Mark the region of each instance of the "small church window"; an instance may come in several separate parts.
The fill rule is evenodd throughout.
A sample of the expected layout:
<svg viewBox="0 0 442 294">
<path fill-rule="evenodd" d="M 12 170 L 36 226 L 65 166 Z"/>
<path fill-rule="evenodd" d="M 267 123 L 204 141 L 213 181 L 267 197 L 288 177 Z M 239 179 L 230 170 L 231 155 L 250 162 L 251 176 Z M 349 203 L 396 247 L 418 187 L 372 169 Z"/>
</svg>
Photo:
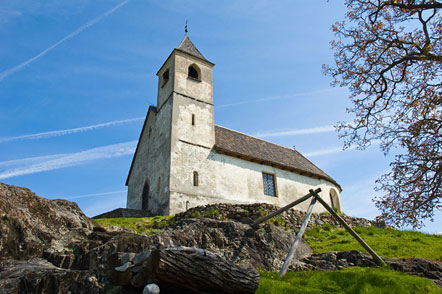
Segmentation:
<svg viewBox="0 0 442 294">
<path fill-rule="evenodd" d="M 146 210 L 148 209 L 149 193 L 149 185 L 148 180 L 146 180 L 144 186 L 142 194 L 142 210 Z"/>
<path fill-rule="evenodd" d="M 159 194 L 160 190 L 161 178 L 159 176 L 157 184 L 157 191 Z"/>
<path fill-rule="evenodd" d="M 331 207 L 337 212 L 340 212 L 339 198 L 337 193 L 332 187 L 329 192 L 330 200 Z"/>
<path fill-rule="evenodd" d="M 195 124 L 195 114 L 192 114 L 191 121 L 193 127 Z"/>
<path fill-rule="evenodd" d="M 275 185 L 274 175 L 266 173 L 262 173 L 263 177 L 263 183 L 264 195 L 277 197 L 276 196 L 276 192 Z"/>
<path fill-rule="evenodd" d="M 169 69 L 167 69 L 162 75 L 162 87 L 168 82 L 169 78 Z"/>
<path fill-rule="evenodd" d="M 198 172 L 194 171 L 193 176 L 193 186 L 199 186 L 199 177 Z"/>
<path fill-rule="evenodd" d="M 188 69 L 188 77 L 196 80 L 200 80 L 199 71 L 198 67 L 195 65 L 190 65 Z"/>
</svg>

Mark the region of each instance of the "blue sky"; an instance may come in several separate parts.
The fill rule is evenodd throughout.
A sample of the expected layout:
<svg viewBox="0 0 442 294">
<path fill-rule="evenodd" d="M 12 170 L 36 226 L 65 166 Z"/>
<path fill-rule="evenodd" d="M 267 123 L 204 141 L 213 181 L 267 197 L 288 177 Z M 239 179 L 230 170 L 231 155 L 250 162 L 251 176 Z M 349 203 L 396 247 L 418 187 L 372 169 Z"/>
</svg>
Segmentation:
<svg viewBox="0 0 442 294">
<path fill-rule="evenodd" d="M 309 1 L 237 1 L 61 0 L 2 0 L 0 4 L 0 150 L 0 182 L 27 187 L 43 197 L 68 199 L 76 202 L 87 215 L 92 216 L 119 207 L 125 207 L 126 197 L 125 182 L 134 150 L 148 106 L 156 104 L 157 78 L 155 74 L 172 50 L 177 47 L 184 35 L 184 25 L 187 18 L 189 25 L 189 36 L 206 58 L 214 63 L 214 88 L 215 120 L 217 124 L 287 146 L 296 148 L 340 183 L 344 190 L 341 196 L 344 212 L 350 215 L 372 218 L 378 214 L 370 198 L 377 194 L 373 189 L 375 179 L 388 170 L 392 155 L 384 156 L 375 145 L 364 151 L 354 150 L 341 151 L 343 143 L 331 127 L 338 121 L 352 119 L 344 111 L 349 106 L 347 89 L 330 87 L 330 78 L 321 75 L 321 65 L 333 63 L 333 54 L 328 43 L 334 38 L 329 28 L 334 22 L 343 18 L 346 9 L 340 1 L 313 0 Z M 428 222 L 423 231 L 441 232 L 442 213 L 438 212 L 434 223 Z"/>
</svg>

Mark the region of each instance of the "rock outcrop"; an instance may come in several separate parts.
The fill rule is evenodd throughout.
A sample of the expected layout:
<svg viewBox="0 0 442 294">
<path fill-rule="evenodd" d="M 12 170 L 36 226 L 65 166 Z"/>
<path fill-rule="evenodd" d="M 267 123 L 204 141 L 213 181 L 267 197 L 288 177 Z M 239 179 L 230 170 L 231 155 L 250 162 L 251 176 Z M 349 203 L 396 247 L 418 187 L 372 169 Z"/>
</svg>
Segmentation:
<svg viewBox="0 0 442 294">
<path fill-rule="evenodd" d="M 203 206 L 194 207 L 182 213 L 176 215 L 176 219 L 185 218 L 191 218 L 196 216 L 200 216 L 220 220 L 227 219 L 247 223 L 269 214 L 277 210 L 279 208 L 273 205 L 261 203 L 247 204 L 236 204 L 236 205 L 220 203 Z M 305 215 L 304 211 L 297 210 L 292 208 L 273 218 L 273 221 L 276 225 L 284 227 L 291 230 L 299 230 Z M 321 226 L 325 224 L 329 224 L 336 228 L 342 228 L 338 222 L 328 213 L 320 213 L 322 214 L 313 213 L 307 228 L 317 225 Z M 383 223 L 367 219 L 348 216 L 341 216 L 351 227 L 355 226 L 364 227 L 374 226 L 383 228 L 387 226 Z"/>
<path fill-rule="evenodd" d="M 127 232 L 116 231 L 112 232 L 105 230 L 84 215 L 75 203 L 63 200 L 50 200 L 39 197 L 27 189 L 7 185 L 0 183 L 0 207 L 1 211 L 0 240 L 1 251 L 0 262 L 0 293 L 64 293 L 68 292 L 79 293 L 76 289 L 85 289 L 82 293 L 102 293 L 112 291 L 130 291 L 113 285 L 110 278 L 115 267 L 121 265 L 118 256 L 122 253 L 131 253 L 135 254 L 149 250 L 178 246 L 196 247 L 212 251 L 228 261 L 242 267 L 276 270 L 281 266 L 294 236 L 280 227 L 270 224 L 265 224 L 255 231 L 245 223 L 229 220 L 223 221 L 206 218 L 179 218 L 164 232 L 151 236 L 142 236 Z M 311 249 L 303 243 L 297 253 L 298 259 L 311 254 Z M 38 289 L 56 289 L 61 289 L 55 292 L 48 290 L 41 291 Z M 25 288 L 34 290 L 26 292 Z M 75 278 L 75 283 L 70 281 Z"/>
<path fill-rule="evenodd" d="M 85 239 L 99 225 L 85 215 L 74 202 L 59 199 L 55 200 L 46 199 L 38 196 L 28 189 L 4 184 L 0 182 L 0 260 L 10 258 L 20 260 L 26 260 L 35 257 L 41 257 L 45 250 L 50 250 L 56 252 L 61 252 L 69 248 L 69 244 L 75 242 Z"/>
<path fill-rule="evenodd" d="M 214 253 L 227 261 L 244 268 L 279 270 L 294 238 L 293 232 L 287 229 L 297 228 L 301 221 L 304 213 L 292 210 L 278 218 L 262 225 L 253 230 L 249 224 L 255 219 L 275 209 L 273 206 L 263 205 L 230 206 L 223 204 L 197 208 L 176 216 L 174 222 L 164 232 L 150 236 L 143 236 L 121 230 L 107 231 L 82 213 L 76 204 L 65 200 L 50 200 L 39 197 L 27 189 L 0 183 L 0 294 L 9 293 L 141 293 L 145 285 L 138 280 L 128 283 L 124 275 L 116 276 L 114 269 L 124 264 L 126 259 L 131 260 L 139 253 L 159 249 L 180 246 L 201 248 Z M 295 256 L 301 262 L 293 262 L 290 269 L 295 270 L 315 269 L 324 270 L 334 270 L 352 266 L 375 266 L 370 256 L 358 251 L 312 254 L 311 250 L 304 242 Z M 423 259 L 386 259 L 393 269 L 428 278 L 441 286 L 442 276 L 442 267 L 440 263 Z M 327 215 L 314 215 L 313 224 L 335 223 Z M 347 218 L 351 224 L 367 226 L 376 224 L 363 219 Z"/>
</svg>

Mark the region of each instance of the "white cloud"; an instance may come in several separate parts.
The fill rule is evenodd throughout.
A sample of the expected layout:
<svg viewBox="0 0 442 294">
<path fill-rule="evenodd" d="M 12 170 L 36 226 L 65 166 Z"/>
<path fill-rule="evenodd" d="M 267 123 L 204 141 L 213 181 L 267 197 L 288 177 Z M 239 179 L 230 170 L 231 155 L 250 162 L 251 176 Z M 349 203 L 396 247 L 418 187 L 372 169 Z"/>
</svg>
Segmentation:
<svg viewBox="0 0 442 294">
<path fill-rule="evenodd" d="M 331 148 L 314 151 L 305 153 L 303 153 L 304 156 L 309 157 L 323 156 L 326 155 L 338 153 L 345 151 L 345 150 L 342 149 L 342 147 L 333 147 L 335 148 Z M 357 147 L 353 147 L 346 149 L 347 150 L 351 150 L 356 148 Z"/>
<path fill-rule="evenodd" d="M 344 150 L 342 147 L 334 147 L 320 150 L 309 152 L 303 153 L 304 156 L 309 157 L 323 156 L 326 155 L 338 153 L 350 150 L 353 150 L 358 148 L 358 146 L 354 145 Z M 368 148 L 371 146 L 379 145 L 382 142 L 379 140 L 373 140 Z"/>
<path fill-rule="evenodd" d="M 137 140 L 128 142 L 110 145 L 94 148 L 79 152 L 67 154 L 56 158 L 36 163 L 32 163 L 19 167 L 0 172 L 0 179 L 4 179 L 24 175 L 31 174 L 68 167 L 84 164 L 95 160 L 109 158 L 120 157 L 126 155 L 133 154 L 136 148 Z"/>
<path fill-rule="evenodd" d="M 139 121 L 144 119 L 143 117 L 134 118 L 130 119 L 114 121 L 93 125 L 82 127 L 69 129 L 52 131 L 32 134 L 5 138 L 0 138 L 0 143 L 4 142 L 27 139 L 41 139 L 59 136 L 71 134 L 88 131 L 111 126 L 115 126 L 120 124 L 124 124 L 132 122 Z"/>
<path fill-rule="evenodd" d="M 64 199 L 68 200 L 84 198 L 88 198 L 100 196 L 104 196 L 116 194 L 127 193 L 127 190 L 118 190 L 120 191 L 115 191 L 99 193 L 89 194 L 73 196 L 71 196 L 64 198 Z"/>
<path fill-rule="evenodd" d="M 254 136 L 263 138 L 266 137 L 279 137 L 286 136 L 303 135 L 314 134 L 330 132 L 336 131 L 333 125 L 326 125 L 324 126 L 316 127 L 304 129 L 300 129 L 272 131 L 268 131 L 255 134 L 254 135 Z"/>
<path fill-rule="evenodd" d="M 276 100 L 285 99 L 303 96 L 307 96 L 316 95 L 329 92 L 333 92 L 341 90 L 340 88 L 328 88 L 326 89 L 316 90 L 314 91 L 297 93 L 286 95 L 275 96 L 263 98 L 252 100 L 247 100 L 231 103 L 215 106 L 215 108 L 224 108 L 241 105 L 246 104 L 250 104 Z"/>
<path fill-rule="evenodd" d="M 27 60 L 12 68 L 6 70 L 0 73 L 0 81 L 13 74 L 19 71 L 36 60 L 42 57 L 54 49 L 61 44 L 70 39 L 81 33 L 88 28 L 94 25 L 100 21 L 104 18 L 110 15 L 127 3 L 130 0 L 126 0 L 110 9 L 104 13 L 85 24 L 81 26 L 76 30 L 66 36 L 57 42 L 41 52 L 33 57 Z"/>
<path fill-rule="evenodd" d="M 0 162 L 0 167 L 11 166 L 15 166 L 26 165 L 39 162 L 45 161 L 62 157 L 67 155 L 69 154 L 54 154 L 56 155 L 52 155 L 33 157 L 4 161 Z"/>
</svg>

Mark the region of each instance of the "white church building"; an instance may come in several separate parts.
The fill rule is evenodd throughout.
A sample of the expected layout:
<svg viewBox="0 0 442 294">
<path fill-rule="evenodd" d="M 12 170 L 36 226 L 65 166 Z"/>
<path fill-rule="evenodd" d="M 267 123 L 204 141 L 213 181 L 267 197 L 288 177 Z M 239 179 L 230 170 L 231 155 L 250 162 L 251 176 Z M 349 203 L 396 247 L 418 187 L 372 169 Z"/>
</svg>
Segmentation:
<svg viewBox="0 0 442 294">
<path fill-rule="evenodd" d="M 174 49 L 157 73 L 158 79 L 157 105 L 149 107 L 132 162 L 126 183 L 128 187 L 127 208 L 146 210 L 153 215 L 172 215 L 186 210 L 191 207 L 216 203 L 251 203 L 260 202 L 283 206 L 307 194 L 310 189 L 319 187 L 323 190 L 320 195 L 334 208 L 341 210 L 340 194 L 341 188 L 337 182 L 297 151 L 275 144 L 214 124 L 214 110 L 212 72 L 214 65 L 204 57 L 190 40 L 187 33 L 178 47 Z M 315 212 L 323 212 L 323 206 L 316 205 Z M 306 209 L 309 203 L 305 201 L 298 209 Z"/>
</svg>

